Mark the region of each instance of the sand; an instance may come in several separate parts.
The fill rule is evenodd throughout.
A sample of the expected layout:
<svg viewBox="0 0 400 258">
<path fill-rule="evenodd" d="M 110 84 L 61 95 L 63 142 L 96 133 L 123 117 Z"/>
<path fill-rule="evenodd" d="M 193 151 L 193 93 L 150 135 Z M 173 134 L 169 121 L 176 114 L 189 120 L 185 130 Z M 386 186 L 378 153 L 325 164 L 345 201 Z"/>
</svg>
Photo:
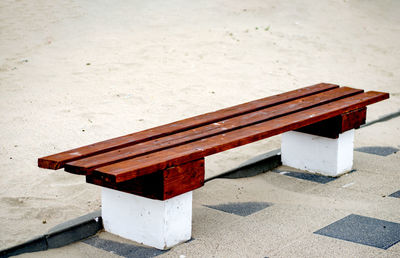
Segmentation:
<svg viewBox="0 0 400 258">
<path fill-rule="evenodd" d="M 225 1 L 51 1 L 5 0 L 0 3 L 0 250 L 44 233 L 51 227 L 65 221 L 98 209 L 100 205 L 100 187 L 86 184 L 84 178 L 59 171 L 37 169 L 37 158 L 46 155 L 188 117 L 320 82 L 328 82 L 360 88 L 390 92 L 392 99 L 369 107 L 369 121 L 399 109 L 400 99 L 399 77 L 400 63 L 400 1 Z M 207 177 L 221 173 L 256 155 L 278 148 L 280 144 L 279 136 L 207 158 Z"/>
</svg>

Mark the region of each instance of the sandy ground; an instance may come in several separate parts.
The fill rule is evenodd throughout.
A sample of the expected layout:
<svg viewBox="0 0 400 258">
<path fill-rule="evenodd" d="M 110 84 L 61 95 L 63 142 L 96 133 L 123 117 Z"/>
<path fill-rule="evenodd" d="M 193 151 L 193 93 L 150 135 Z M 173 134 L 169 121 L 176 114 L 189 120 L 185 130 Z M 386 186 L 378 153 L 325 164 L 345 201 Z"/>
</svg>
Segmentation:
<svg viewBox="0 0 400 258">
<path fill-rule="evenodd" d="M 206 112 L 324 81 L 366 89 L 391 92 L 391 100 L 369 107 L 369 120 L 399 110 L 400 98 L 399 78 L 400 62 L 400 1 L 225 1 L 54 1 L 2 0 L 0 4 L 0 228 L 0 249 L 17 244 L 45 232 L 54 225 L 98 209 L 100 204 L 100 188 L 85 183 L 84 178 L 59 171 L 42 170 L 36 167 L 38 157 L 132 132 Z M 264 141 L 210 157 L 207 162 L 207 176 L 218 174 L 258 154 L 279 148 L 279 136 Z M 380 135 L 376 130 L 371 134 Z"/>
</svg>

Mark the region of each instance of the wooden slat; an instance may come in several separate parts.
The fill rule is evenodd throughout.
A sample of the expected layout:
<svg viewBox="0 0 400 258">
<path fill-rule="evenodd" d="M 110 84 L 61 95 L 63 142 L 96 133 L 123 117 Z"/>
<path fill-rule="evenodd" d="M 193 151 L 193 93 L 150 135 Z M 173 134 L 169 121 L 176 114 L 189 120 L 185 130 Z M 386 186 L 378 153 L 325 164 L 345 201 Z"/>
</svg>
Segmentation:
<svg viewBox="0 0 400 258">
<path fill-rule="evenodd" d="M 38 166 L 42 168 L 57 169 L 62 168 L 66 163 L 86 157 L 98 154 L 150 140 L 190 129 L 207 124 L 217 122 L 235 116 L 255 111 L 256 110 L 290 101 L 296 99 L 332 89 L 337 88 L 338 85 L 323 83 L 311 86 L 280 94 L 246 103 L 197 116 L 161 126 L 149 129 L 136 133 L 130 134 L 104 141 L 44 157 L 38 159 Z"/>
<path fill-rule="evenodd" d="M 342 133 L 348 130 L 361 128 L 359 127 L 367 122 L 366 121 L 367 107 L 360 109 L 353 112 L 349 112 L 341 116 L 341 129 L 340 133 Z"/>
<path fill-rule="evenodd" d="M 129 180 L 117 184 L 113 184 L 99 180 L 95 178 L 87 178 L 87 182 L 120 191 L 158 200 L 165 200 L 198 188 L 204 185 L 204 159 L 193 161 L 177 166 L 158 171 L 153 173 Z"/>
<path fill-rule="evenodd" d="M 226 150 L 243 145 L 275 135 L 288 131 L 293 130 L 345 113 L 388 98 L 390 94 L 371 91 L 347 98 L 292 114 L 247 127 L 211 137 L 176 147 L 172 149 L 168 149 L 124 161 L 110 165 L 98 168 L 86 177 L 96 178 L 106 182 L 117 183 L 148 174 L 158 170 L 162 170 L 167 168 L 194 160 Z"/>
<path fill-rule="evenodd" d="M 358 129 L 361 125 L 365 123 L 366 117 L 366 107 L 360 109 L 354 110 L 340 115 L 326 120 L 297 129 L 296 131 L 334 139 L 337 139 L 341 133 L 353 129 Z"/>
<path fill-rule="evenodd" d="M 142 155 L 148 154 L 157 151 L 173 147 L 186 143 L 224 133 L 257 123 L 319 105 L 363 92 L 363 90 L 355 89 L 347 87 L 343 87 L 320 93 L 263 109 L 210 124 L 171 135 L 130 146 L 94 156 L 67 163 L 65 166 L 66 171 L 77 174 L 85 174 L 98 167 L 103 166 Z"/>
<path fill-rule="evenodd" d="M 163 201 L 179 195 L 198 188 L 204 185 L 205 173 L 205 162 L 203 157 L 202 159 L 194 161 L 168 169 L 164 170 L 163 169 L 164 181 Z"/>
</svg>

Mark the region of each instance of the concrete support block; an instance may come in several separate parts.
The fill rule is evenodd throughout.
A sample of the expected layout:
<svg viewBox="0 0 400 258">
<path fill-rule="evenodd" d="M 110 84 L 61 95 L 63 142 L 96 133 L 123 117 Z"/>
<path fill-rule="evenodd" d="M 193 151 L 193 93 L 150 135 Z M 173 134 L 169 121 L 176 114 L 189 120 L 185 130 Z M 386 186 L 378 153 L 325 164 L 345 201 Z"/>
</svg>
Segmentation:
<svg viewBox="0 0 400 258">
<path fill-rule="evenodd" d="M 167 249 L 179 243 L 189 240 L 191 236 L 192 210 L 192 191 L 179 195 L 164 201 L 151 199 L 107 188 L 102 188 L 102 217 L 105 230 L 109 232 L 134 241 L 140 243 L 160 249 Z"/>
<path fill-rule="evenodd" d="M 340 134 L 338 139 L 334 139 L 293 131 L 287 132 L 282 134 L 281 143 L 281 155 L 283 165 L 290 166 L 299 169 L 328 176 L 338 176 L 351 170 L 353 163 L 354 130 L 354 129 L 353 129 Z"/>
</svg>

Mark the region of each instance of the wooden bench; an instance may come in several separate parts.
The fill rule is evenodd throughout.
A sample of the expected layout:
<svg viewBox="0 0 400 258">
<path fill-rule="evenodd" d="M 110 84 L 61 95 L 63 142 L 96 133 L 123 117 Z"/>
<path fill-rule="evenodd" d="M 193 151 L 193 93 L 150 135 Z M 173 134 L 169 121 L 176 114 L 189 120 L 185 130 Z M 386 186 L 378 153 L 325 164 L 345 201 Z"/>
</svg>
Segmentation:
<svg viewBox="0 0 400 258">
<path fill-rule="evenodd" d="M 122 198 L 137 198 L 129 202 L 152 202 L 159 199 L 164 213 L 167 201 L 175 202 L 176 198 L 204 185 L 204 158 L 210 155 L 293 130 L 300 132 L 337 140 L 341 134 L 352 129 L 358 128 L 365 122 L 367 105 L 389 98 L 389 94 L 375 91 L 366 92 L 362 90 L 325 83 L 315 85 L 303 88 L 197 116 L 154 128 L 40 158 L 38 164 L 40 168 L 57 169 L 63 168 L 68 172 L 86 176 L 86 181 L 103 187 L 103 218 L 107 230 L 106 223 L 114 224 L 104 219 L 107 205 L 111 211 L 110 220 L 124 221 L 120 214 L 132 212 L 112 206 Z M 122 233 L 110 228 L 111 232 L 163 249 L 188 239 L 187 233 L 174 238 L 186 238 L 181 239 L 167 240 L 168 236 L 161 239 L 162 245 L 142 238 L 132 237 L 127 233 Z M 168 235 L 166 226 L 161 225 L 159 235 Z M 180 217 L 171 220 L 188 220 Z M 180 208 L 179 204 L 175 203 L 171 206 Z M 191 194 L 184 202 L 191 201 Z M 191 202 L 189 218 L 191 224 Z M 104 199 L 110 197 L 109 204 Z M 126 220 L 136 220 L 129 216 Z M 133 225 L 135 230 L 139 225 Z M 136 205 L 133 210 L 138 209 Z"/>
</svg>

